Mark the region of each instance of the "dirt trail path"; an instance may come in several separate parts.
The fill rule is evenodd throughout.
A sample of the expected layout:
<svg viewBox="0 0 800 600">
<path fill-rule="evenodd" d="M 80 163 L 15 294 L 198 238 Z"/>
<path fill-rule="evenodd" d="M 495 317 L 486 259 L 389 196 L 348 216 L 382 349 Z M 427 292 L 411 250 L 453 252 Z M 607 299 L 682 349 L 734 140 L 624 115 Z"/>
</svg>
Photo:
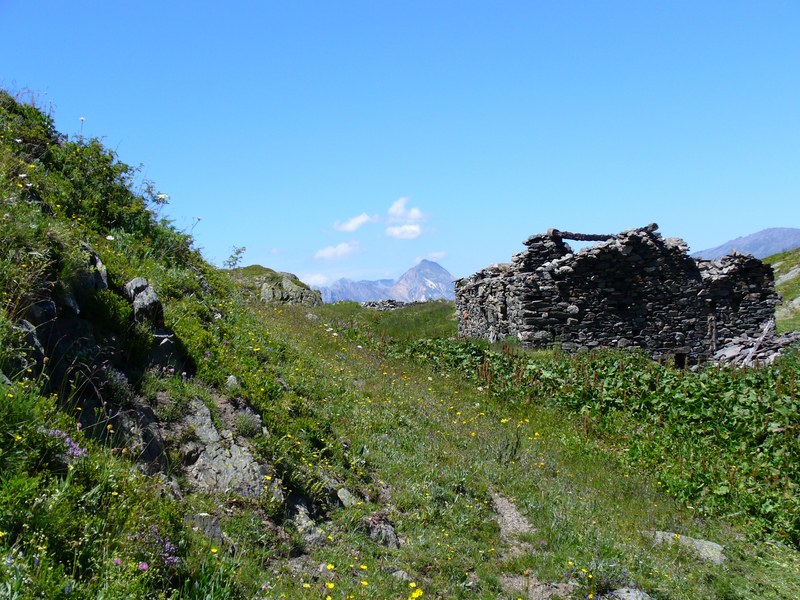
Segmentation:
<svg viewBox="0 0 800 600">
<path fill-rule="evenodd" d="M 493 491 L 491 495 L 500 531 L 500 536 L 506 546 L 503 556 L 507 558 L 515 558 L 535 551 L 533 545 L 526 541 L 520 539 L 520 536 L 536 533 L 536 530 L 519 511 L 511 500 Z M 548 600 L 556 598 L 568 598 L 574 587 L 566 583 L 546 583 L 538 581 L 535 576 L 526 571 L 522 574 L 505 574 L 501 576 L 501 585 L 507 592 L 517 596 L 522 595 L 529 600 Z"/>
</svg>

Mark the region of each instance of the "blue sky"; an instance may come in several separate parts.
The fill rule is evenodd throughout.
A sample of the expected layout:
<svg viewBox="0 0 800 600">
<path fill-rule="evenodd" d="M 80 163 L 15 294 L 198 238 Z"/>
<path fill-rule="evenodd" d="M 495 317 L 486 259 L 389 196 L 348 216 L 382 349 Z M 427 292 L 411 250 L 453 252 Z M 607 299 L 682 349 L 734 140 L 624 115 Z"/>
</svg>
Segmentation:
<svg viewBox="0 0 800 600">
<path fill-rule="evenodd" d="M 143 165 L 143 174 L 171 199 L 163 214 L 194 236 L 207 259 L 220 265 L 235 247 L 246 246 L 244 261 L 293 272 L 316 285 L 341 277 L 368 279 L 396 277 L 422 258 L 433 258 L 458 277 L 512 257 L 528 236 L 551 228 L 605 234 L 657 222 L 663 235 L 683 237 L 695 251 L 769 227 L 800 227 L 800 1 L 716 1 L 371 1 L 149 2 L 0 0 L 0 85 L 12 91 L 31 89 L 39 103 L 51 109 L 59 131 L 102 138 L 126 163 Z"/>
</svg>

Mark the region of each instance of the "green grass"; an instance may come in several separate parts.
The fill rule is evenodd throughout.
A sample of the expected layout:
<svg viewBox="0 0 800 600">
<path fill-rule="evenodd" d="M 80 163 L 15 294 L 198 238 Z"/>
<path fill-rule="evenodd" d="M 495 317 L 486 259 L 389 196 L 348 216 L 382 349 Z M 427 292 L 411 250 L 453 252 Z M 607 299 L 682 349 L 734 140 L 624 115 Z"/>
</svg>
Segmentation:
<svg viewBox="0 0 800 600">
<path fill-rule="evenodd" d="M 338 397 L 329 395 L 310 420 L 328 424 L 334 436 L 346 436 L 351 448 L 358 447 L 365 466 L 375 473 L 370 481 L 354 477 L 351 489 L 366 498 L 377 496 L 375 477 L 391 492 L 391 517 L 401 536 L 414 542 L 405 548 L 373 557 L 380 564 L 412 565 L 429 591 L 457 596 L 476 586 L 486 598 L 499 595 L 498 574 L 529 571 L 546 580 L 559 581 L 570 564 L 591 570 L 593 577 L 584 581 L 585 591 L 602 591 L 600 583 L 622 577 L 664 597 L 784 597 L 797 581 L 775 584 L 747 555 L 755 548 L 764 553 L 765 567 L 778 571 L 780 561 L 795 554 L 754 542 L 754 528 L 739 529 L 695 509 L 683 508 L 671 489 L 609 446 L 609 440 L 586 430 L 586 420 L 566 414 L 553 402 L 509 399 L 507 389 L 491 391 L 477 369 L 473 375 L 447 367 L 431 370 L 431 356 L 419 361 L 378 354 L 358 341 L 345 339 L 350 329 L 332 329 L 325 321 L 310 329 L 305 311 L 286 311 L 268 327 L 304 344 L 296 350 L 305 364 L 297 378 L 310 376 L 341 386 Z M 503 559 L 490 506 L 490 489 L 514 499 L 537 530 L 533 543 L 540 550 L 520 559 Z M 638 531 L 662 528 L 719 542 L 731 549 L 733 570 L 741 575 L 700 564 L 686 552 L 651 547 Z M 336 540 L 337 518 L 346 518 L 346 530 L 362 514 L 382 508 L 379 503 L 365 503 L 366 509 L 337 513 L 331 522 Z M 318 554 L 319 560 L 342 561 L 332 548 Z M 348 536 L 348 544 L 364 539 L 355 531 Z"/>
<path fill-rule="evenodd" d="M 345 332 L 349 337 L 364 335 L 368 340 L 373 341 L 384 339 L 405 340 L 456 336 L 457 324 L 454 303 L 441 300 L 431 302 L 412 304 L 390 311 L 364 310 L 356 302 L 341 302 L 325 305 L 316 311 L 321 318 Z"/>
<path fill-rule="evenodd" d="M 575 585 L 574 598 L 594 597 L 623 584 L 640 587 L 656 598 L 792 598 L 800 587 L 798 543 L 798 360 L 796 354 L 769 368 L 678 372 L 633 353 L 604 352 L 571 357 L 555 351 L 526 352 L 514 345 L 455 340 L 454 304 L 436 301 L 381 313 L 349 302 L 313 308 L 264 306 L 229 273 L 207 265 L 188 236 L 157 217 L 162 198 L 96 140 L 63 140 L 43 113 L 0 92 L 0 216 L 0 294 L 0 370 L 9 380 L 0 382 L 0 598 L 410 598 L 516 598 L 501 586 L 504 576 Z M 112 420 L 101 422 L 102 435 L 78 427 L 87 389 L 97 389 L 111 409 L 129 410 L 132 396 L 152 405 L 156 418 L 178 421 L 195 397 L 207 404 L 218 427 L 224 425 L 214 399 L 229 394 L 257 410 L 268 433 L 262 436 L 254 423 L 235 422 L 289 502 L 275 501 L 269 493 L 245 498 L 226 492 L 172 494 L 159 477 L 145 477 Z M 118 353 L 87 345 L 78 359 L 87 367 L 83 380 L 53 385 L 58 356 L 39 374 L 17 325 L 34 302 L 71 287 L 86 260 L 79 241 L 89 241 L 109 270 L 109 288 L 89 300 L 83 326 L 121 344 Z M 165 321 L 179 339 L 185 372 L 147 369 L 146 358 L 151 332 L 135 325 L 120 288 L 133 276 L 146 276 L 164 302 Z M 682 546 L 655 545 L 642 531 L 662 530 L 723 543 L 728 561 L 723 567 L 704 563 Z M 519 540 L 503 540 L 491 499 L 497 493 L 512 502 L 534 529 Z M 294 522 L 291 499 L 303 498 L 323 534 L 319 544 L 306 542 Z M 403 542 L 397 549 L 370 540 L 364 519 L 389 521 Z M 201 513 L 218 522 L 224 537 L 208 537 L 192 524 Z M 335 496 L 344 486 L 357 500 L 345 508 Z M 179 456 L 169 448 L 170 471 L 180 475 Z M 252 278 L 272 271 L 253 266 L 239 271 Z M 525 542 L 525 551 L 515 556 L 508 547 Z M 225 386 L 231 374 L 239 383 L 232 391 Z"/>
<path fill-rule="evenodd" d="M 776 280 L 780 277 L 799 267 L 800 267 L 800 249 L 796 249 L 789 251 L 777 254 L 764 259 L 766 263 L 772 264 L 775 271 Z M 784 303 L 788 303 L 800 296 L 800 275 L 796 275 L 776 285 L 776 290 L 782 297 Z M 800 312 L 795 311 L 793 314 L 789 314 L 778 320 L 778 325 L 779 331 L 792 331 L 800 329 Z"/>
</svg>

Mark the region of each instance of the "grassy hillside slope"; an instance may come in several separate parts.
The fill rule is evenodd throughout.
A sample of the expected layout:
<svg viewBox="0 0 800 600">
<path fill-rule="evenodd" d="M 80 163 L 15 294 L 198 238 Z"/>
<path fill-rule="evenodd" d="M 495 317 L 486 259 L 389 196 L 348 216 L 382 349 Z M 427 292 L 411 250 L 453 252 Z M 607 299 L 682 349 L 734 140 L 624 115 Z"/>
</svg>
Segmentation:
<svg viewBox="0 0 800 600">
<path fill-rule="evenodd" d="M 800 587 L 798 356 L 790 354 L 771 368 L 680 372 L 633 353 L 606 352 L 575 357 L 456 339 L 453 303 L 436 302 L 379 314 L 349 303 L 311 308 L 270 305 L 203 260 L 190 238 L 157 216 L 165 198 L 96 140 L 62 137 L 43 113 L 0 92 L 0 373 L 0 598 L 497 598 L 598 597 L 616 588 L 639 588 L 656 598 L 792 598 Z M 217 429 L 231 428 L 227 443 L 246 447 L 264 468 L 262 491 L 249 494 L 193 487 L 187 473 L 194 459 L 182 450 L 199 434 L 188 426 L 164 446 L 164 469 L 144 475 L 146 449 L 136 444 L 125 415 L 146 413 L 169 430 L 199 404 L 207 408 Z M 122 289 L 134 277 L 146 277 L 163 303 L 164 323 L 176 336 L 176 363 L 160 364 L 151 349 L 160 334 L 136 319 Z M 724 565 L 702 559 L 687 540 L 709 540 L 724 546 Z M 91 249 L 108 270 L 108 288 L 88 289 L 97 269 Z M 43 356 L 32 341 L 55 345 L 59 352 Z M 233 405 L 253 410 L 229 420 Z M 670 532 L 665 543 L 656 543 L 652 531 Z M 60 323 L 51 342 L 41 333 Z"/>
<path fill-rule="evenodd" d="M 800 329 L 800 248 L 768 257 L 764 260 L 774 267 L 776 283 L 776 290 L 782 295 L 783 303 L 777 312 L 777 323 L 780 331 L 788 331 Z"/>
</svg>

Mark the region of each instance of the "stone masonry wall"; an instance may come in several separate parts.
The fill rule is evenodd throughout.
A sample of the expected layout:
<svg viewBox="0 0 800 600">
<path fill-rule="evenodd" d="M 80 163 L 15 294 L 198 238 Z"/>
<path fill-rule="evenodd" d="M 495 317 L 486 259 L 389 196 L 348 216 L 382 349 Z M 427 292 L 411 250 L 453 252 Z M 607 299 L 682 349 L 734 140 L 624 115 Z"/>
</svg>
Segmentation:
<svg viewBox="0 0 800 600">
<path fill-rule="evenodd" d="M 780 299 L 775 292 L 771 267 L 749 255 L 729 255 L 717 261 L 696 260 L 688 255 L 686 242 L 677 238 L 662 238 L 655 224 L 609 236 L 583 236 L 552 231 L 530 237 L 525 243 L 526 250 L 514 256 L 511 263 L 491 266 L 456 282 L 456 302 L 460 336 L 480 337 L 495 341 L 512 335 L 528 346 L 545 346 L 557 343 L 565 350 L 584 350 L 599 347 L 641 347 L 657 358 L 673 355 L 678 361 L 704 359 L 739 335 L 758 336 L 774 327 L 774 310 Z M 571 236 L 581 239 L 600 238 L 604 240 L 575 252 L 563 240 Z"/>
</svg>

